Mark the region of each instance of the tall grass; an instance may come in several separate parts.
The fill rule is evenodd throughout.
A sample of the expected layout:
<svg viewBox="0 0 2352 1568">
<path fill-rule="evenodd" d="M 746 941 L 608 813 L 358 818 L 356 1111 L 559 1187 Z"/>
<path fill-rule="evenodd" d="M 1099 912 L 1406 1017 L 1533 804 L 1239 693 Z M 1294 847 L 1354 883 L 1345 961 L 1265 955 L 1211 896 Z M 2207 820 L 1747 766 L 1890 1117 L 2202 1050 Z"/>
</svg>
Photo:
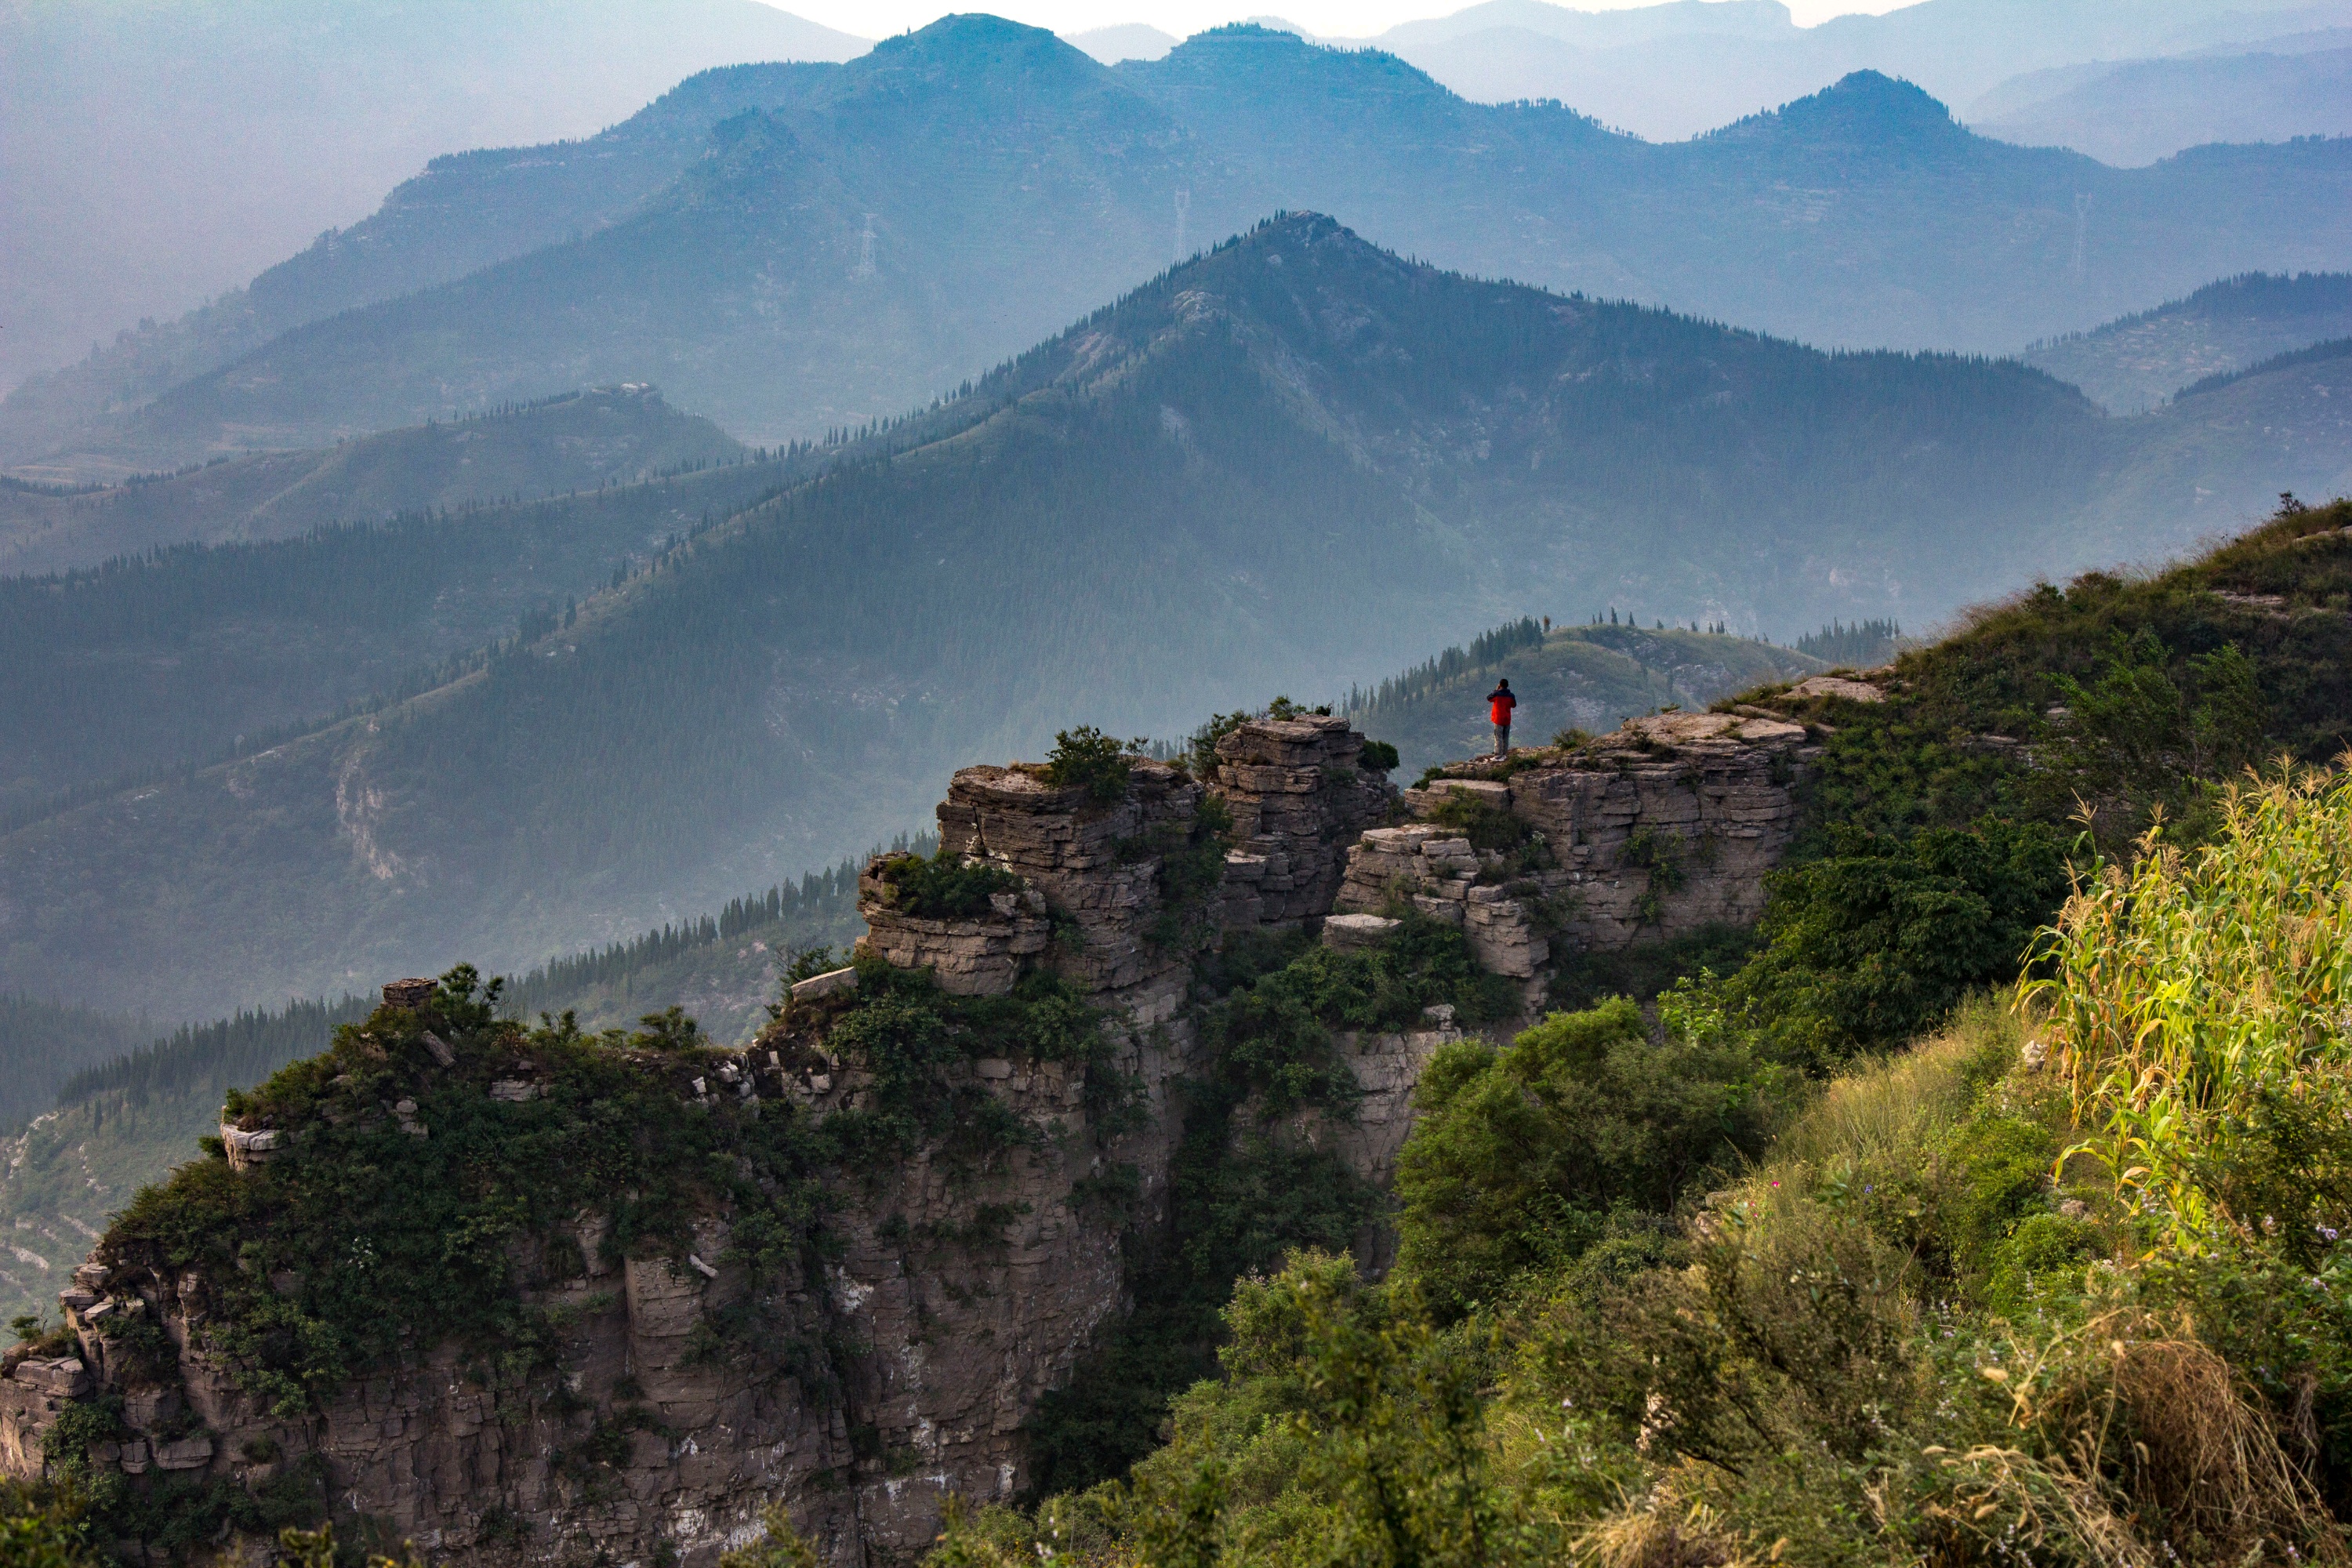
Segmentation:
<svg viewBox="0 0 2352 1568">
<path fill-rule="evenodd" d="M 2308 1168 L 2313 1158 L 2336 1161 L 2352 1118 L 2352 775 L 2336 773 L 2246 783 L 2225 796 L 2223 831 L 2215 841 L 2186 856 L 2151 831 L 2135 867 L 2101 866 L 2081 884 L 2037 949 L 2049 972 L 2027 989 L 2048 1014 L 2047 1038 L 2072 1088 L 2076 1123 L 2089 1133 L 2078 1149 L 2101 1161 L 2156 1244 L 2196 1255 L 2289 1221 L 2315 1223 L 2327 1216 L 2242 1213 L 2220 1173 L 2259 1165 L 2282 1123 L 2332 1135 L 2296 1138 L 2302 1190 L 2314 1195 L 2345 1188 L 2341 1172 Z"/>
</svg>

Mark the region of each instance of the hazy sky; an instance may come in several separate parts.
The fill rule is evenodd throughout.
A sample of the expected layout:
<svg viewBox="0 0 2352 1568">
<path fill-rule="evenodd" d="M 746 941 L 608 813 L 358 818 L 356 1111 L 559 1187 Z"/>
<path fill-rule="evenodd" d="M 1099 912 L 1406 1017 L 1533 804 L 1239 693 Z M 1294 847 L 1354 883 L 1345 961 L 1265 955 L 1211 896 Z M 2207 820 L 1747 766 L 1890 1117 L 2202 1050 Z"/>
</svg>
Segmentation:
<svg viewBox="0 0 2352 1568">
<path fill-rule="evenodd" d="M 1244 0 L 1233 5 L 1214 0 L 965 0 L 961 5 L 942 5 L 934 0 L 772 0 L 784 9 L 842 30 L 874 38 L 919 26 L 952 10 L 984 10 L 1067 34 L 1122 22 L 1145 22 L 1176 37 L 1254 15 L 1277 15 L 1318 35 L 1349 37 L 1373 36 L 1402 21 L 1447 15 L 1463 8 L 1470 0 Z M 1786 0 L 1797 23 L 1807 26 L 1848 12 L 1883 13 L 1910 0 Z M 1570 8 L 1587 10 L 1620 9 L 1646 0 L 1580 0 Z"/>
</svg>

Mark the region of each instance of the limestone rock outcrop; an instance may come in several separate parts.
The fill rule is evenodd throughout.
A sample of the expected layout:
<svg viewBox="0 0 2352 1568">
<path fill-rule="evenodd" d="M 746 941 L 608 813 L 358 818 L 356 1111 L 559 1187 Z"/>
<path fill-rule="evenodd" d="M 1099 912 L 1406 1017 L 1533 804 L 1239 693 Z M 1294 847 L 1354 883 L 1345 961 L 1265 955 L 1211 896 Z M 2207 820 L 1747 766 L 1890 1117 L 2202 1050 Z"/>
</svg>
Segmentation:
<svg viewBox="0 0 2352 1568">
<path fill-rule="evenodd" d="M 1571 752 L 1533 750 L 1455 765 L 1402 798 L 1424 818 L 1462 799 L 1508 816 L 1539 835 L 1541 864 L 1500 871 L 1500 855 L 1481 856 L 1448 829 L 1424 824 L 1364 833 L 1350 853 L 1338 908 L 1377 912 L 1402 901 L 1444 919 L 1454 908 L 1484 965 L 1501 974 L 1529 975 L 1548 961 L 1553 942 L 1600 952 L 1688 933 L 1713 923 L 1749 924 L 1762 913 L 1765 874 L 1780 863 L 1799 825 L 1799 786 L 1818 752 L 1804 726 L 1774 718 L 1714 713 L 1667 713 L 1639 719 Z"/>
<path fill-rule="evenodd" d="M 1226 923 L 1231 926 L 1294 926 L 1331 910 L 1349 846 L 1360 832 L 1384 820 L 1392 796 L 1384 774 L 1361 767 L 1365 740 L 1343 718 L 1309 714 L 1288 720 L 1263 719 L 1247 721 L 1217 741 L 1213 787 L 1234 816 L 1234 847 L 1225 859 Z"/>
</svg>

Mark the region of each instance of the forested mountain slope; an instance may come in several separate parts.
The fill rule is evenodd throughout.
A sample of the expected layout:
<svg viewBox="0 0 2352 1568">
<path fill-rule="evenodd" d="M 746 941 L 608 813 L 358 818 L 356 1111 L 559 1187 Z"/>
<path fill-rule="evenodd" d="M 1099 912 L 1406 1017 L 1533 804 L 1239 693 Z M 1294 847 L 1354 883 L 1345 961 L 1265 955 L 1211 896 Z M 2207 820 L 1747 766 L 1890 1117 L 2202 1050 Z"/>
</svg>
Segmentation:
<svg viewBox="0 0 2352 1568">
<path fill-rule="evenodd" d="M 89 491 L 0 481 L 0 574 L 12 575 L 66 571 L 174 544 L 286 538 L 335 523 L 385 521 L 405 513 L 545 496 L 641 481 L 683 468 L 740 460 L 745 449 L 709 420 L 673 410 L 652 387 L 638 385 L 560 395 L 529 406 L 356 438 L 332 447 L 222 459 L 188 471 Z"/>
<path fill-rule="evenodd" d="M 2025 362 L 2080 388 L 2095 401 L 2120 415 L 2141 412 L 2204 377 L 2237 372 L 2277 355 L 2352 334 L 2352 273 L 2280 275 L 2253 273 L 2210 283 L 2181 299 L 2108 322 L 2092 331 L 2037 342 L 2020 353 Z"/>
<path fill-rule="evenodd" d="M 1244 26 L 1200 35 L 1160 59 L 1107 68 L 1050 35 L 990 17 L 957 16 L 883 44 L 863 59 L 730 83 L 763 106 L 715 126 L 704 155 L 625 219 L 429 289 L 292 329 L 230 363 L 140 387 L 139 442 L 301 444 L 592 382 L 649 381 L 757 445 L 853 424 L 928 399 L 1152 274 L 1170 257 L 1285 208 L 1334 212 L 1380 244 L 1475 273 L 1663 303 L 1819 343 L 1990 350 L 2071 330 L 2246 268 L 2344 267 L 2352 247 L 2352 142 L 2200 150 L 2146 170 L 2109 170 L 2074 153 L 2012 147 L 1970 135 L 1919 90 L 1869 72 L 1693 142 L 1652 146 L 1555 104 L 1473 105 L 1388 54 L 1321 49 L 1288 34 Z M 376 250 L 307 258 L 304 288 L 322 298 L 365 298 L 368 279 L 420 269 L 394 255 L 406 243 L 453 254 L 467 226 L 509 234 L 490 180 L 473 190 L 452 175 L 449 214 L 410 232 L 386 216 Z M 86 387 L 26 388 L 0 409 L 0 454 L 120 448 L 133 437 L 94 394 L 121 377 L 95 368 Z"/>
<path fill-rule="evenodd" d="M 707 907 L 732 888 L 796 872 L 919 821 L 951 763 L 1032 752 L 1073 721 L 1165 737 L 1272 690 L 1335 695 L 1475 626 L 1539 610 L 1572 623 L 1613 603 L 1658 617 L 1788 632 L 1863 612 L 1918 621 L 2014 584 L 2023 563 L 2071 566 L 2092 488 L 2136 461 L 2135 424 L 2104 420 L 2072 391 L 2016 364 L 1886 354 L 1834 356 L 1658 312 L 1461 279 L 1382 253 L 1325 218 L 1275 221 L 1120 301 L 806 482 L 697 534 L 563 625 L 543 621 L 436 689 L 261 752 L 34 821 L 0 839 L 0 977 L 185 1016 L 466 954 L 494 964 L 625 934 L 666 908 Z M 255 593 L 279 560 L 324 573 L 324 544 L 256 546 Z M 534 527 L 577 544 L 580 500 L 533 509 Z M 2137 552 L 2178 544 L 2178 521 L 2144 519 Z M 671 491 L 654 485 L 595 503 L 659 510 Z M 732 482 L 756 464 L 670 483 Z M 97 579 L 92 608 L 129 604 Z M 485 561 L 487 583 L 528 581 Z"/>
<path fill-rule="evenodd" d="M 59 791 L 86 796 L 171 770 L 262 750 L 347 708 L 413 694 L 478 664 L 481 651 L 525 628 L 561 628 L 569 606 L 632 571 L 641 572 L 687 536 L 816 466 L 807 457 L 707 467 L 667 479 L 512 505 L 418 510 L 384 522 L 329 526 L 292 540 L 212 546 L 183 545 L 67 574 L 0 579 L 0 724 L 13 740 L 0 763 L 0 809 L 13 819 L 56 807 Z"/>
</svg>

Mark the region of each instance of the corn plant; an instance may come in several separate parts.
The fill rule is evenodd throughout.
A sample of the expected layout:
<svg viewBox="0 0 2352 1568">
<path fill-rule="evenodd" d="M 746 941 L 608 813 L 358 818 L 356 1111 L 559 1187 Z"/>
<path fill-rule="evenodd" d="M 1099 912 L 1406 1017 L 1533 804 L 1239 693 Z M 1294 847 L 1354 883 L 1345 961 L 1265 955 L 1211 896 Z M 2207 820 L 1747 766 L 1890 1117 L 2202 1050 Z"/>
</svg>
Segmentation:
<svg viewBox="0 0 2352 1568">
<path fill-rule="evenodd" d="M 2044 976 L 2026 986 L 2026 1006 L 2046 1012 L 2047 1043 L 2071 1086 L 2075 1121 L 2088 1136 L 2072 1150 L 2103 1163 L 2153 1245 L 2197 1254 L 2235 1237 L 2328 1235 L 2352 1189 L 2352 774 L 2282 775 L 2227 791 L 2219 838 L 2189 855 L 2164 842 L 2160 824 L 2143 838 L 2134 865 L 2095 864 L 2036 947 Z"/>
</svg>

